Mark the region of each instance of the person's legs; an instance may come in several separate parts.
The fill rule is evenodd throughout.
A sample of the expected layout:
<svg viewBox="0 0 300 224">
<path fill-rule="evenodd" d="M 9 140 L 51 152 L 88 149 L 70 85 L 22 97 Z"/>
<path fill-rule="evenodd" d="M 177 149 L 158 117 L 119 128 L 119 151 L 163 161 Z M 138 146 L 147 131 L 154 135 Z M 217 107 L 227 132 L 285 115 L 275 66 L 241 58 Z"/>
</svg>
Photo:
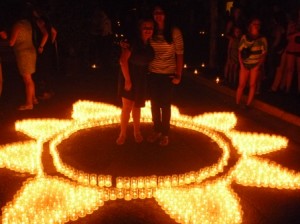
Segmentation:
<svg viewBox="0 0 300 224">
<path fill-rule="evenodd" d="M 285 87 L 285 91 L 287 94 L 290 90 L 291 85 L 294 71 L 295 71 L 296 56 L 292 54 L 287 54 L 286 67 L 286 78 Z"/>
<path fill-rule="evenodd" d="M 25 86 L 26 97 L 26 101 L 25 105 L 21 106 L 19 109 L 20 110 L 28 110 L 33 109 L 33 104 L 36 99 L 35 94 L 35 85 L 31 74 L 26 74 L 22 75 Z"/>
<path fill-rule="evenodd" d="M 249 70 L 245 69 L 247 68 L 242 67 L 240 68 L 239 79 L 239 83 L 236 94 L 236 104 L 240 104 L 240 103 L 243 93 L 245 86 L 246 86 L 249 75 Z"/>
<path fill-rule="evenodd" d="M 260 72 L 261 72 L 259 67 L 256 66 L 256 67 L 250 70 L 250 74 L 249 91 L 248 97 L 247 104 L 245 105 L 250 106 L 253 100 L 255 94 L 256 88 L 256 87 L 258 80 Z"/>
<path fill-rule="evenodd" d="M 133 123 L 134 133 L 134 137 L 136 142 L 139 143 L 143 141 L 143 136 L 141 135 L 140 126 L 140 122 L 141 108 L 139 107 L 133 107 L 132 112 Z"/>
<path fill-rule="evenodd" d="M 126 139 L 126 134 L 128 123 L 130 118 L 130 114 L 133 106 L 133 101 L 129 100 L 125 98 L 122 98 L 122 107 L 120 123 L 120 133 L 118 138 L 116 141 L 117 144 L 120 145 L 124 144 Z"/>
<path fill-rule="evenodd" d="M 238 81 L 239 68 L 239 64 L 238 63 L 234 63 L 233 66 L 233 79 L 232 83 L 234 88 L 236 88 Z"/>
<path fill-rule="evenodd" d="M 284 76 L 286 61 L 286 53 L 284 52 L 281 57 L 279 66 L 276 68 L 275 72 L 275 76 L 271 87 L 271 91 L 277 91 L 280 84 L 281 84 L 281 87 L 284 80 L 285 74 Z"/>
</svg>

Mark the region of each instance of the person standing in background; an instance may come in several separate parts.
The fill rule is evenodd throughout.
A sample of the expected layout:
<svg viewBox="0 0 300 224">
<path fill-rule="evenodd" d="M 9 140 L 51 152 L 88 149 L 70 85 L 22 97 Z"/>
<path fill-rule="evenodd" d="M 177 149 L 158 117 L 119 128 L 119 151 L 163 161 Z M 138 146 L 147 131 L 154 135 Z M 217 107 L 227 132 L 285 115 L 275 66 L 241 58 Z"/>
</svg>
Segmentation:
<svg viewBox="0 0 300 224">
<path fill-rule="evenodd" d="M 13 48 L 19 72 L 23 79 L 25 86 L 26 97 L 26 101 L 24 105 L 22 105 L 17 109 L 22 110 L 33 110 L 33 105 L 37 103 L 37 100 L 35 94 L 35 84 L 32 77 L 36 70 L 36 65 L 37 53 L 33 43 L 32 31 L 32 27 L 30 19 L 31 17 L 28 7 L 25 5 L 20 7 L 20 12 L 16 13 L 15 21 L 12 28 L 10 37 L 9 44 Z"/>
<path fill-rule="evenodd" d="M 55 66 L 56 52 L 56 40 L 57 32 L 49 20 L 42 11 L 42 10 L 36 7 L 32 7 L 32 12 L 34 32 L 33 31 L 34 37 L 34 44 L 37 50 L 38 55 L 37 56 L 37 73 L 36 71 L 37 90 L 38 98 L 42 100 L 44 99 L 48 99 L 52 97 L 54 93 L 53 86 L 53 80 L 56 64 Z"/>
<path fill-rule="evenodd" d="M 178 85 L 181 80 L 183 65 L 183 60 L 184 46 L 182 34 L 179 28 L 171 25 L 170 16 L 165 8 L 161 5 L 155 5 L 153 12 L 153 16 L 155 24 L 153 37 L 150 42 L 155 52 L 154 60 L 150 64 L 149 69 L 150 73 L 149 78 L 149 90 L 151 105 L 152 119 L 154 127 L 153 133 L 149 136 L 147 140 L 152 143 L 158 141 L 160 146 L 167 146 L 169 143 L 169 134 L 171 114 L 171 105 L 174 85 Z"/>
<path fill-rule="evenodd" d="M 239 60 L 240 68 L 239 79 L 239 83 L 238 88 L 236 94 L 236 104 L 239 105 L 245 88 L 249 79 L 249 91 L 248 98 L 246 104 L 246 108 L 249 108 L 252 102 L 254 97 L 259 76 L 263 65 L 264 65 L 265 59 L 267 52 L 267 41 L 265 37 L 261 35 L 260 31 L 261 27 L 261 21 L 257 18 L 252 18 L 249 24 L 247 34 L 243 35 L 240 42 L 239 49 Z"/>
</svg>

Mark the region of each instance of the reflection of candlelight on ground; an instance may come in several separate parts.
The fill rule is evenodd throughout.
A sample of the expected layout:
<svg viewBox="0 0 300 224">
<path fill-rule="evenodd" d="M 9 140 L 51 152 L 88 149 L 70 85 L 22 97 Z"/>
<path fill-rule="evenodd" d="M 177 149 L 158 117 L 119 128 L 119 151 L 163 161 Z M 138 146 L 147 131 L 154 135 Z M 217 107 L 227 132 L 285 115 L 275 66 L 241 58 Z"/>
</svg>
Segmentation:
<svg viewBox="0 0 300 224">
<path fill-rule="evenodd" d="M 198 70 L 196 68 L 194 71 L 194 74 L 198 75 L 196 74 L 198 74 Z"/>
</svg>

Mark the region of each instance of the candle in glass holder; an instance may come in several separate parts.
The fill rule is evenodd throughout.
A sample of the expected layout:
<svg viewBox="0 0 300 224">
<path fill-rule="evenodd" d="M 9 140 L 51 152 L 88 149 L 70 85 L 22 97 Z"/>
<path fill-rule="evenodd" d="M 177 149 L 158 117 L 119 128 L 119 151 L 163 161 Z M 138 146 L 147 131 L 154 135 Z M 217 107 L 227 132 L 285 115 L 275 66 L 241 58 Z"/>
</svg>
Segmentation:
<svg viewBox="0 0 300 224">
<path fill-rule="evenodd" d="M 192 171 L 189 173 L 190 178 L 190 182 L 193 183 L 196 181 L 196 172 Z"/>
<path fill-rule="evenodd" d="M 98 186 L 100 187 L 104 187 L 105 185 L 105 179 L 104 175 L 99 175 L 98 178 Z"/>
<path fill-rule="evenodd" d="M 111 187 L 112 185 L 112 176 L 110 175 L 106 175 L 105 178 L 105 186 L 107 187 Z"/>
<path fill-rule="evenodd" d="M 178 186 L 178 176 L 176 175 L 172 175 L 172 181 L 171 179 L 172 183 L 172 186 Z"/>
<path fill-rule="evenodd" d="M 132 199 L 131 194 L 131 190 L 130 189 L 126 189 L 124 195 L 124 199 L 128 201 Z"/>
<path fill-rule="evenodd" d="M 90 185 L 92 186 L 96 186 L 97 184 L 97 175 L 95 174 L 91 174 L 90 177 Z"/>
<path fill-rule="evenodd" d="M 124 190 L 122 188 L 118 188 L 116 194 L 117 194 L 117 198 L 120 199 L 124 198 Z"/>
<path fill-rule="evenodd" d="M 191 182 L 190 174 L 188 173 L 186 173 L 184 179 L 185 184 L 190 184 Z"/>
<path fill-rule="evenodd" d="M 171 187 L 171 176 L 165 176 L 164 179 L 164 187 Z"/>
<path fill-rule="evenodd" d="M 156 175 L 152 175 L 151 178 L 151 186 L 152 188 L 156 188 L 157 186 L 157 176 Z"/>
<path fill-rule="evenodd" d="M 151 188 L 151 177 L 145 177 L 145 188 Z"/>
<path fill-rule="evenodd" d="M 116 200 L 117 198 L 116 190 L 113 188 L 110 189 L 110 195 L 109 193 L 110 200 Z"/>
<path fill-rule="evenodd" d="M 179 174 L 178 177 L 178 185 L 184 185 L 185 181 L 185 175 L 183 174 Z"/>
<path fill-rule="evenodd" d="M 157 182 L 158 187 L 160 188 L 164 186 L 164 177 L 163 176 L 159 176 Z"/>
<path fill-rule="evenodd" d="M 146 197 L 148 198 L 152 198 L 153 194 L 153 190 L 152 189 L 148 189 L 147 187 L 146 192 Z"/>
<path fill-rule="evenodd" d="M 134 189 L 138 187 L 138 179 L 135 177 L 131 177 L 131 188 Z"/>
<path fill-rule="evenodd" d="M 145 199 L 146 197 L 146 192 L 144 188 L 140 189 L 139 190 L 139 198 L 141 199 Z"/>
<path fill-rule="evenodd" d="M 136 189 L 131 189 L 131 193 L 132 199 L 137 199 L 139 197 L 138 190 L 139 189 L 134 188 Z"/>
<path fill-rule="evenodd" d="M 108 201 L 110 197 L 110 194 L 109 189 L 104 189 L 103 196 L 103 201 Z"/>
<path fill-rule="evenodd" d="M 144 188 L 145 182 L 144 177 L 138 177 L 138 188 Z"/>
<path fill-rule="evenodd" d="M 116 187 L 119 188 L 123 188 L 124 186 L 124 182 L 122 177 L 117 177 L 116 180 Z"/>
<path fill-rule="evenodd" d="M 124 184 L 124 188 L 129 189 L 130 189 L 130 181 L 131 181 L 129 177 L 124 177 L 123 180 Z"/>
</svg>

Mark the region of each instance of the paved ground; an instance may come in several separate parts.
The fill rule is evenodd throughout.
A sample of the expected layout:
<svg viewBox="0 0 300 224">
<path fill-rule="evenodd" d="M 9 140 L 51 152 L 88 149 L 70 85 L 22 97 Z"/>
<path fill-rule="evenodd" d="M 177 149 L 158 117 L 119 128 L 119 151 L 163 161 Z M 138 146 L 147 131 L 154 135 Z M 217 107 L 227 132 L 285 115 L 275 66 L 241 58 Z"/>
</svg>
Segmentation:
<svg viewBox="0 0 300 224">
<path fill-rule="evenodd" d="M 118 125 L 107 128 L 96 128 L 84 131 L 71 137 L 59 147 L 65 148 L 62 155 L 64 161 L 70 165 L 88 172 L 95 172 L 113 175 L 115 177 L 119 175 L 126 176 L 150 175 L 154 173 L 158 175 L 187 172 L 191 170 L 197 170 L 215 162 L 220 157 L 220 151 L 214 142 L 205 136 L 186 129 L 171 127 L 171 143 L 166 149 L 145 142 L 137 146 L 131 137 L 123 147 L 118 147 L 114 143 L 118 133 Z M 120 105 L 120 101 L 117 96 L 117 69 L 112 69 L 106 72 L 95 70 L 78 70 L 69 76 L 62 77 L 56 82 L 55 95 L 51 100 L 42 101 L 31 111 L 16 111 L 17 107 L 22 100 L 22 84 L 15 71 L 11 71 L 11 77 L 6 80 L 6 89 L 1 104 L 1 116 L 0 145 L 9 144 L 17 141 L 28 140 L 28 137 L 15 131 L 13 123 L 17 120 L 31 118 L 71 118 L 72 104 L 78 100 L 83 99 L 104 102 L 115 105 Z M 249 111 L 236 110 L 230 90 L 219 87 L 206 79 L 192 77 L 188 72 L 184 75 L 182 84 L 177 87 L 174 102 L 182 114 L 193 116 L 207 112 L 235 111 L 238 118 L 237 130 L 245 132 L 253 132 L 278 134 L 289 138 L 289 144 L 286 150 L 269 154 L 264 157 L 293 170 L 300 172 L 299 158 L 300 154 L 299 126 L 293 124 L 263 111 L 262 107 L 253 109 Z M 243 223 L 256 224 L 288 223 L 293 224 L 300 223 L 299 213 L 300 205 L 300 190 L 279 190 L 268 188 L 246 187 L 236 184 L 232 184 L 233 190 L 238 194 L 243 211 Z M 105 205 L 91 215 L 72 223 L 128 223 L 133 224 L 138 223 L 145 224 L 176 223 L 160 207 L 154 199 L 134 200 L 128 202 L 121 200 L 107 202 Z M 0 168 L 0 208 L 11 200 L 16 192 L 30 175 L 17 173 Z M 58 175 L 51 165 L 52 159 L 45 149 L 43 160 L 46 172 L 50 175 Z M 151 127 L 145 124 L 142 131 L 146 136 L 150 131 Z"/>
</svg>

